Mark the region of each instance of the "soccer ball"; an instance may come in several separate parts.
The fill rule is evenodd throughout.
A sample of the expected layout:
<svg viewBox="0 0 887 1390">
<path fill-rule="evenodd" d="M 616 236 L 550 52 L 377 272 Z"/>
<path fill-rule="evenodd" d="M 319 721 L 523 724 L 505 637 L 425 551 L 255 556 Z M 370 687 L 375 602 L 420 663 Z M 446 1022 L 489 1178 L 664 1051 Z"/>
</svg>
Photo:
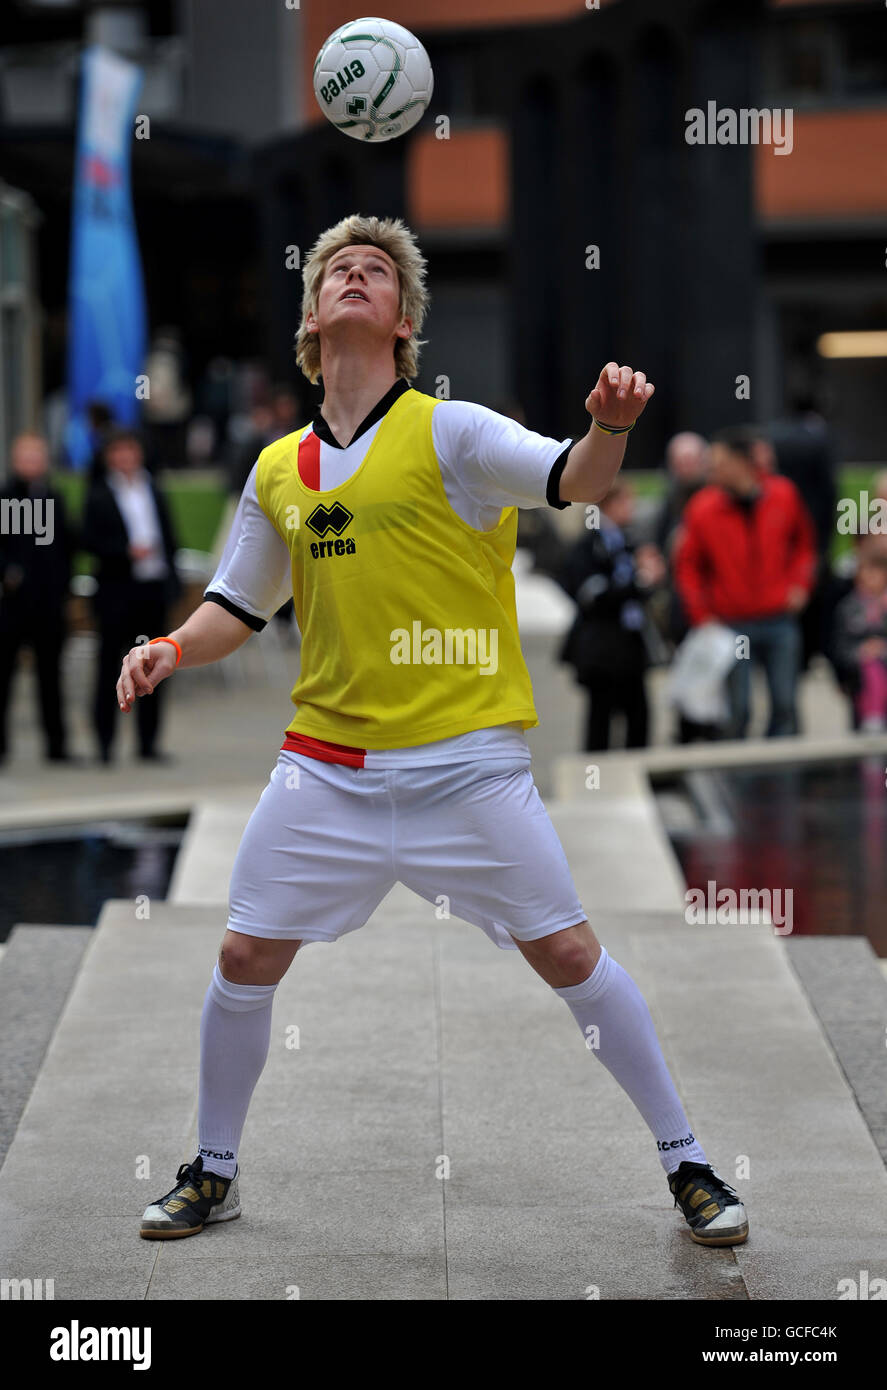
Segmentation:
<svg viewBox="0 0 887 1390">
<path fill-rule="evenodd" d="M 430 102 L 433 89 L 433 75 L 427 52 L 418 39 L 403 26 L 381 18 L 363 18 L 347 22 L 333 33 L 322 46 L 315 62 L 313 74 L 314 91 L 321 110 L 340 131 L 353 138 L 373 142 L 383 142 L 403 134 L 417 123 Z"/>
</svg>

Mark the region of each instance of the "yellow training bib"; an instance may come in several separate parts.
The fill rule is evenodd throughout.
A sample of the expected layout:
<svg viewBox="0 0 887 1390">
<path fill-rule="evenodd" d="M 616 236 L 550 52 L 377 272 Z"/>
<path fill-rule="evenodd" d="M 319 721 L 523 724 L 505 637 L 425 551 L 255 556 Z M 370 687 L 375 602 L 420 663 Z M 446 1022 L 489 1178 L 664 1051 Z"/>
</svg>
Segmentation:
<svg viewBox="0 0 887 1390">
<path fill-rule="evenodd" d="M 305 486 L 298 473 L 299 447 L 317 449 L 317 438 L 303 429 L 270 444 L 259 456 L 256 483 L 260 505 L 290 549 L 295 613 L 302 633 L 301 672 L 291 695 L 297 710 L 288 731 L 364 749 L 395 748 L 439 740 L 477 729 L 516 721 L 528 728 L 538 724 L 529 674 L 520 649 L 512 571 L 517 529 L 517 508 L 506 507 L 493 531 L 476 531 L 454 511 L 447 498 L 432 440 L 431 421 L 437 399 L 409 388 L 387 411 L 357 472 L 338 487 L 322 492 Z"/>
</svg>

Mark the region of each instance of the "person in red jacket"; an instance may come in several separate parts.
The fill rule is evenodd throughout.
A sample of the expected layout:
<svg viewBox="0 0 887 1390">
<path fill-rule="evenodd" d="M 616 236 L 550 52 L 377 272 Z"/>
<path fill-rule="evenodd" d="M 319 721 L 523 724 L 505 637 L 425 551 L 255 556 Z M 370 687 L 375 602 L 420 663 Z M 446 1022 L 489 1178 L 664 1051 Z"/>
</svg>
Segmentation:
<svg viewBox="0 0 887 1390">
<path fill-rule="evenodd" d="M 692 627 L 717 620 L 748 638 L 747 660 L 740 653 L 727 681 L 731 714 L 728 737 L 744 737 L 749 719 L 751 660 L 760 661 L 766 673 L 771 706 L 767 737 L 798 733 L 796 691 L 802 645 L 798 617 L 808 601 L 816 572 L 816 545 L 813 524 L 796 487 L 788 478 L 763 472 L 757 464 L 755 433 L 740 426 L 720 431 L 712 440 L 710 484 L 697 492 L 687 505 L 674 554 L 675 581 Z"/>
</svg>

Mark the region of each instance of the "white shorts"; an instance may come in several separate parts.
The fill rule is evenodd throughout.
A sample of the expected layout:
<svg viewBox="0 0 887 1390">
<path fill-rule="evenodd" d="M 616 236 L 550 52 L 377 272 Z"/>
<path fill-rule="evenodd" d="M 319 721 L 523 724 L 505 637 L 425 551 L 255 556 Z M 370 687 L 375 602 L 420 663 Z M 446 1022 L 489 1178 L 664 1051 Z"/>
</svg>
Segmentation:
<svg viewBox="0 0 887 1390">
<path fill-rule="evenodd" d="M 330 942 L 362 926 L 398 880 L 437 908 L 439 918 L 450 914 L 482 928 L 499 947 L 515 949 L 512 936 L 528 942 L 582 922 L 585 918 L 562 847 L 524 759 L 507 756 L 441 766 L 380 770 L 343 766 L 283 750 L 245 830 L 232 868 L 228 929 L 261 938 Z"/>
</svg>

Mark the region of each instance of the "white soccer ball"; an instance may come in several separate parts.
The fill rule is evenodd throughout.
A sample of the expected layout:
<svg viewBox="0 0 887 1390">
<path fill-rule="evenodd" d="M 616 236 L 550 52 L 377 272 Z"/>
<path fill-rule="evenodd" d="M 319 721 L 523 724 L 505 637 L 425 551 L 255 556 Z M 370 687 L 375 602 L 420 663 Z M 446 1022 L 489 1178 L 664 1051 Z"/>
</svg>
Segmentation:
<svg viewBox="0 0 887 1390">
<path fill-rule="evenodd" d="M 348 22 L 331 34 L 318 53 L 313 72 L 314 91 L 320 108 L 336 128 L 352 138 L 373 142 L 383 142 L 403 134 L 418 122 L 430 102 L 433 90 L 433 73 L 426 50 L 416 37 L 403 26 L 381 18 L 363 18 Z"/>
</svg>

